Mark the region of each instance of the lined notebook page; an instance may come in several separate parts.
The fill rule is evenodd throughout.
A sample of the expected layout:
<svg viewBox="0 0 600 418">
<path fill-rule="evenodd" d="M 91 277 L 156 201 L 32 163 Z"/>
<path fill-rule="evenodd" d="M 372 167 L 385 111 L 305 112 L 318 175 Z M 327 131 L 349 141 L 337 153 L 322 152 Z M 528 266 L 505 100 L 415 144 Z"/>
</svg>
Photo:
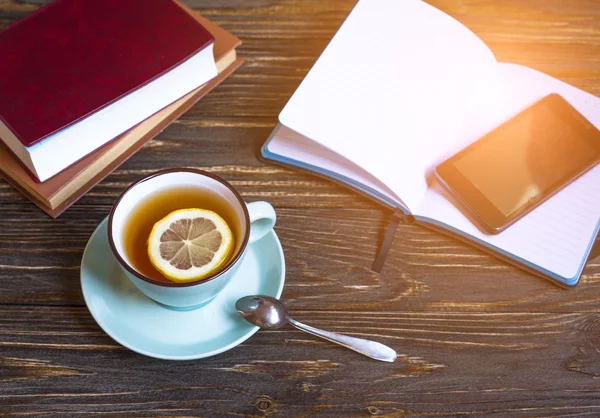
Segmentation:
<svg viewBox="0 0 600 418">
<path fill-rule="evenodd" d="M 420 207 L 416 212 L 419 218 L 429 218 L 436 223 L 445 224 L 496 250 L 560 277 L 566 282 L 572 281 L 578 277 L 596 234 L 600 220 L 600 165 L 598 165 L 520 220 L 498 235 L 488 235 L 480 231 L 462 214 L 453 198 L 435 182 L 428 190 Z M 458 147 L 464 147 L 541 98 L 551 93 L 559 93 L 596 126 L 600 128 L 600 99 L 594 96 L 544 74 L 519 65 L 502 63 L 497 65 L 497 79 L 481 97 L 482 102 L 462 136 L 462 143 L 458 143 Z"/>
<path fill-rule="evenodd" d="M 268 143 L 268 151 L 286 159 L 292 160 L 297 165 L 339 179 L 356 186 L 365 186 L 385 196 L 395 206 L 405 207 L 401 200 L 387 187 L 371 174 L 330 150 L 319 144 L 301 135 L 281 124 Z"/>
<path fill-rule="evenodd" d="M 416 208 L 427 188 L 425 170 L 443 149 L 455 140 L 469 111 L 469 105 L 478 80 L 487 76 L 495 66 L 495 59 L 485 44 L 459 22 L 420 0 L 360 0 L 280 114 L 280 123 L 315 141 L 366 170 L 395 192 L 412 211 Z"/>
</svg>

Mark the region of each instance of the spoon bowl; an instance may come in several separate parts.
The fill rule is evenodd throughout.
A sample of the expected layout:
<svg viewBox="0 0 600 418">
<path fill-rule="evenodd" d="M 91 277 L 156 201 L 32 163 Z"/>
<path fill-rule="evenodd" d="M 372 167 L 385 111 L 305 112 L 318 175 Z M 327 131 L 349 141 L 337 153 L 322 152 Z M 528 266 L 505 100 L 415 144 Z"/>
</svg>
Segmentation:
<svg viewBox="0 0 600 418">
<path fill-rule="evenodd" d="M 288 314 L 287 309 L 283 303 L 276 299 L 268 296 L 263 296 L 255 295 L 253 296 L 246 296 L 239 299 L 236 303 L 236 310 L 249 322 L 265 329 L 277 329 L 288 323 Z"/>
</svg>

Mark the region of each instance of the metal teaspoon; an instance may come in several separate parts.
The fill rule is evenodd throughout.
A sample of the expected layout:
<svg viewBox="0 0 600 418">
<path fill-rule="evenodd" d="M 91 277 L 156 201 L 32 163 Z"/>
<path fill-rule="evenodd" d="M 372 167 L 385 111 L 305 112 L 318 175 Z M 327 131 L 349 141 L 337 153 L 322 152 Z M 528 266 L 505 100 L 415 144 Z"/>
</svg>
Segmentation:
<svg viewBox="0 0 600 418">
<path fill-rule="evenodd" d="M 269 296 L 257 295 L 241 297 L 236 303 L 236 309 L 247 321 L 264 329 L 276 329 L 288 323 L 296 328 L 343 346 L 374 359 L 387 362 L 394 362 L 397 357 L 396 352 L 389 347 L 377 342 L 338 334 L 318 329 L 301 323 L 289 317 L 286 306 L 280 301 Z"/>
</svg>

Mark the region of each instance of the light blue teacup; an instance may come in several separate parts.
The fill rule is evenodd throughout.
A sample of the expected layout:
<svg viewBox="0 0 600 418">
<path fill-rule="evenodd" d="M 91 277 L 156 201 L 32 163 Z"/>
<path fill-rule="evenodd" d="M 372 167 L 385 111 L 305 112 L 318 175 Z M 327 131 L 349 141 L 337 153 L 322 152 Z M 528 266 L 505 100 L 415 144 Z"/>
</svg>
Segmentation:
<svg viewBox="0 0 600 418">
<path fill-rule="evenodd" d="M 230 281 L 242 263 L 248 244 L 258 240 L 272 230 L 276 220 L 276 215 L 272 206 L 266 202 L 245 203 L 237 191 L 227 182 L 214 174 L 195 169 L 181 168 L 158 171 L 136 182 L 123 192 L 114 205 L 109 216 L 108 238 L 111 249 L 117 261 L 124 273 L 141 292 L 158 303 L 177 310 L 188 310 L 200 307 L 210 302 Z M 182 283 L 157 281 L 142 274 L 133 267 L 124 249 L 124 232 L 127 227 L 127 219 L 134 208 L 149 195 L 164 190 L 183 186 L 191 186 L 207 190 L 220 195 L 230 206 L 235 214 L 240 238 L 236 240 L 233 256 L 225 266 L 211 276 L 197 281 Z"/>
</svg>

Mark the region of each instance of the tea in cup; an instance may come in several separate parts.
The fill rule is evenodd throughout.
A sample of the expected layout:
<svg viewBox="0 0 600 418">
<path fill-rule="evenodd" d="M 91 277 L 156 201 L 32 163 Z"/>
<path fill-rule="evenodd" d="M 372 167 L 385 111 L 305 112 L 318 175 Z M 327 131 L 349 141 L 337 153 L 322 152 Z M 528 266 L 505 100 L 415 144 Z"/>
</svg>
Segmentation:
<svg viewBox="0 0 600 418">
<path fill-rule="evenodd" d="M 124 273 L 141 292 L 155 301 L 173 309 L 184 310 L 193 309 L 207 304 L 228 284 L 242 263 L 248 244 L 261 238 L 273 229 L 276 218 L 274 209 L 266 202 L 245 203 L 237 191 L 227 182 L 214 174 L 195 169 L 182 168 L 159 171 L 136 182 L 123 192 L 114 205 L 109 217 L 108 232 L 109 243 L 114 256 Z M 197 277 L 193 274 L 203 271 L 207 273 Z M 213 265 L 215 270 L 205 270 Z"/>
</svg>

